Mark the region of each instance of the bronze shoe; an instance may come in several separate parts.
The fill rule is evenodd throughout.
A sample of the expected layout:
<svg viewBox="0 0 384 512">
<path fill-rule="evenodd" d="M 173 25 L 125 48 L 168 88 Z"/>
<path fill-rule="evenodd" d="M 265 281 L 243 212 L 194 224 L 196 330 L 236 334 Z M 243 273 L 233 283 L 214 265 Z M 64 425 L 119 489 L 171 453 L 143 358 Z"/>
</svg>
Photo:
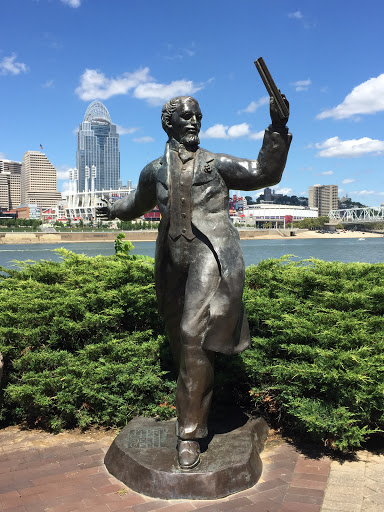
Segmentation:
<svg viewBox="0 0 384 512">
<path fill-rule="evenodd" d="M 177 446 L 178 454 L 178 461 L 181 469 L 191 469 L 195 467 L 199 464 L 200 460 L 200 446 L 198 441 L 192 440 L 184 440 L 180 439 Z"/>
</svg>

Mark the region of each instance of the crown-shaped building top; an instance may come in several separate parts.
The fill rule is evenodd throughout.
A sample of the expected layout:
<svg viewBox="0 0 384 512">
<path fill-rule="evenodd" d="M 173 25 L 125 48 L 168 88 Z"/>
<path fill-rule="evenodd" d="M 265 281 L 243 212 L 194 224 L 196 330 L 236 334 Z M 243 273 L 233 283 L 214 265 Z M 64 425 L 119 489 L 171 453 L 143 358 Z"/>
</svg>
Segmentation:
<svg viewBox="0 0 384 512">
<path fill-rule="evenodd" d="M 110 115 L 107 109 L 104 104 L 96 100 L 91 103 L 88 107 L 85 114 L 84 118 L 84 122 L 101 121 L 106 121 L 111 124 L 112 122 Z"/>
</svg>

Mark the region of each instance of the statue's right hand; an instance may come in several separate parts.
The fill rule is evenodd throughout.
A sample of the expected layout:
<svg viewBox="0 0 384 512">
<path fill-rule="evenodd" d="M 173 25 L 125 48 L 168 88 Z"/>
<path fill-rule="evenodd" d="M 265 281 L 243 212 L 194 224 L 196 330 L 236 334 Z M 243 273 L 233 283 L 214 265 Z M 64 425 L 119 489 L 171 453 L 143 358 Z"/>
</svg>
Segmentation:
<svg viewBox="0 0 384 512">
<path fill-rule="evenodd" d="M 101 201 L 106 204 L 96 207 L 96 218 L 100 220 L 110 220 L 114 218 L 111 214 L 111 202 L 104 198 L 101 198 Z"/>
</svg>

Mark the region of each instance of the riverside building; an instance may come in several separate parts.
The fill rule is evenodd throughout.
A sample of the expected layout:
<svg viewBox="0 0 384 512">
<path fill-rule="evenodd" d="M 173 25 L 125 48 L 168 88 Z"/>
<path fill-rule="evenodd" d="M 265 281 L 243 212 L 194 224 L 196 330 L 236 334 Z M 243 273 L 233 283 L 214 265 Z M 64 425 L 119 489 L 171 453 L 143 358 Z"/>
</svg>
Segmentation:
<svg viewBox="0 0 384 512">
<path fill-rule="evenodd" d="M 56 207 L 57 203 L 61 200 L 61 193 L 57 191 L 57 171 L 45 154 L 38 151 L 28 151 L 24 153 L 21 169 L 21 204 L 25 205 L 33 204 L 43 208 L 49 208 Z"/>
<path fill-rule="evenodd" d="M 319 216 L 328 216 L 330 210 L 338 210 L 338 185 L 315 185 L 309 188 L 308 197 L 308 206 L 314 208 L 318 208 Z"/>
<path fill-rule="evenodd" d="M 0 208 L 4 210 L 12 210 L 21 203 L 21 162 L 2 159 L 0 159 Z"/>
<path fill-rule="evenodd" d="M 284 227 L 287 217 L 291 218 L 295 222 L 310 218 L 318 218 L 318 209 L 304 206 L 261 203 L 260 204 L 250 205 L 246 207 L 243 211 L 235 215 L 230 215 L 233 222 L 252 225 L 258 228 L 263 228 L 265 224 L 272 224 L 273 227 L 278 228 Z"/>
<path fill-rule="evenodd" d="M 107 109 L 100 101 L 93 101 L 88 107 L 85 114 L 83 122 L 80 124 L 77 136 L 77 147 L 76 166 L 78 174 L 78 188 L 77 192 L 84 192 L 91 189 L 89 181 L 91 177 L 90 173 L 87 169 L 97 168 L 97 172 L 94 185 L 95 190 L 115 190 L 119 188 L 120 174 L 119 134 L 117 132 L 117 126 L 111 122 L 111 118 Z"/>
</svg>

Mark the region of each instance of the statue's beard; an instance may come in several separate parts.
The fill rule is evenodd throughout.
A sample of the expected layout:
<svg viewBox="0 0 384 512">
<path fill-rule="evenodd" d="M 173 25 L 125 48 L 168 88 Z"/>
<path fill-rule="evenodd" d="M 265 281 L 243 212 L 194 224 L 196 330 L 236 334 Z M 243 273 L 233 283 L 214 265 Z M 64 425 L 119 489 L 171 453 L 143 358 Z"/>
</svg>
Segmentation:
<svg viewBox="0 0 384 512">
<path fill-rule="evenodd" d="M 181 138 L 180 143 L 182 143 L 185 147 L 189 148 L 193 148 L 199 145 L 200 144 L 200 140 L 199 139 L 198 134 L 193 134 L 189 133 L 187 134 Z"/>
</svg>

